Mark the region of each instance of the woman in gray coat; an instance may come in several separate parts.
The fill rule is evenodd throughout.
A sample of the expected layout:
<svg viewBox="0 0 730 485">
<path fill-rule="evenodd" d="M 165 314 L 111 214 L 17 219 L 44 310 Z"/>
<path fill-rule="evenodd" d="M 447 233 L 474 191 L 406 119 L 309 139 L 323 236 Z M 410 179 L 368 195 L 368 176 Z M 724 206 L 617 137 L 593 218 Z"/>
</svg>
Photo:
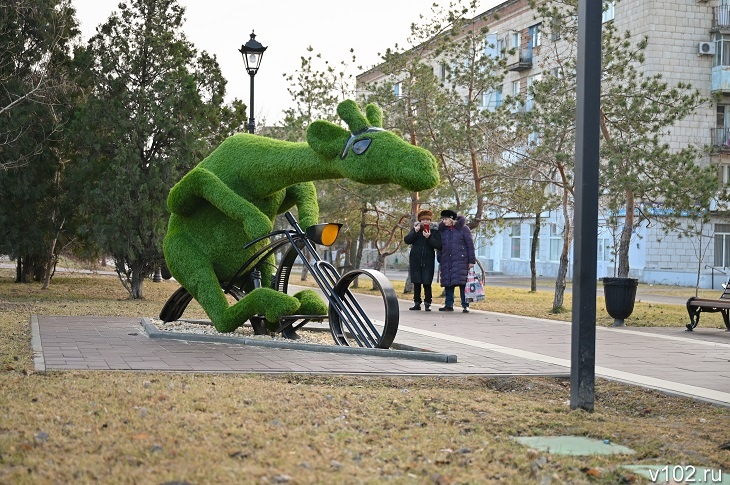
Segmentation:
<svg viewBox="0 0 730 485">
<path fill-rule="evenodd" d="M 461 303 L 464 313 L 468 313 L 469 304 L 466 299 L 465 288 L 469 270 L 476 264 L 474 245 L 472 235 L 464 217 L 451 210 L 443 210 L 441 214 L 441 222 L 439 226 L 439 233 L 441 237 L 442 249 L 436 254 L 440 265 L 440 285 L 445 288 L 445 306 L 438 311 L 453 311 L 455 286 L 460 287 Z"/>
</svg>

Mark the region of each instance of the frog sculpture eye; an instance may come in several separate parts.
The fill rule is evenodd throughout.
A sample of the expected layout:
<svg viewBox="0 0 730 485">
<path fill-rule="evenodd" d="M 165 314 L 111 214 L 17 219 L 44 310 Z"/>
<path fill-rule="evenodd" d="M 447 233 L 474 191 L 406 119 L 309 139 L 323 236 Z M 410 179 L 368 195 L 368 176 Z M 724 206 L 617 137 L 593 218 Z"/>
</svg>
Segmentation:
<svg viewBox="0 0 730 485">
<path fill-rule="evenodd" d="M 352 150 L 356 155 L 360 155 L 365 152 L 370 145 L 372 140 L 369 138 L 364 138 L 353 143 Z"/>
<path fill-rule="evenodd" d="M 375 127 L 370 127 L 366 129 L 352 134 L 345 146 L 340 159 L 345 159 L 350 148 L 352 148 L 353 153 L 357 155 L 361 155 L 368 149 L 372 142 L 372 138 L 362 138 L 358 140 L 356 138 L 363 134 L 380 131 L 386 131 L 381 128 Z"/>
</svg>

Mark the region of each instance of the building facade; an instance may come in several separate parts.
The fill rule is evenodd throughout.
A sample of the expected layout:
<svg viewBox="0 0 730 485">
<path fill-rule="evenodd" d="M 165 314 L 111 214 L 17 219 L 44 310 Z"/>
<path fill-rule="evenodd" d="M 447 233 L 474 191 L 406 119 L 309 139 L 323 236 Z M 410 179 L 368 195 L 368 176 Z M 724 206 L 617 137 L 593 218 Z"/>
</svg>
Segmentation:
<svg viewBox="0 0 730 485">
<path fill-rule="evenodd" d="M 675 150 L 690 145 L 703 148 L 704 157 L 698 163 L 717 167 L 719 179 L 725 184 L 730 183 L 730 0 L 621 0 L 609 3 L 604 15 L 604 22 L 613 22 L 619 32 L 630 31 L 633 39 L 647 38 L 645 61 L 640 68 L 648 75 L 660 74 L 670 86 L 688 82 L 709 100 L 692 115 L 678 122 L 663 139 Z M 701 235 L 687 236 L 679 232 L 669 233 L 655 225 L 642 225 L 635 232 L 630 253 L 630 275 L 646 283 L 718 288 L 730 275 L 730 218 L 713 205 L 711 222 L 703 226 Z M 488 43 L 496 46 L 496 52 L 507 57 L 507 73 L 500 89 L 484 94 L 483 107 L 492 110 L 507 95 L 525 94 L 532 83 L 541 79 L 543 70 L 548 69 L 543 60 L 550 43 L 561 41 L 553 37 L 526 0 L 509 0 L 476 16 L 473 21 L 477 27 L 488 26 Z M 504 229 L 495 236 L 487 237 L 476 232 L 478 256 L 486 270 L 515 275 L 528 275 L 534 221 L 515 214 L 505 217 Z M 556 277 L 562 242 L 563 219 L 558 210 L 542 214 L 537 260 L 538 275 Z M 620 227 L 609 227 L 603 219 L 599 224 L 597 270 L 598 277 L 615 275 L 615 248 Z M 385 78 L 376 67 L 357 76 L 359 94 L 364 94 L 368 84 Z M 530 109 L 529 96 L 523 109 Z M 680 225 L 690 224 L 680 218 Z M 437 75 L 439 66 L 433 65 Z"/>
</svg>

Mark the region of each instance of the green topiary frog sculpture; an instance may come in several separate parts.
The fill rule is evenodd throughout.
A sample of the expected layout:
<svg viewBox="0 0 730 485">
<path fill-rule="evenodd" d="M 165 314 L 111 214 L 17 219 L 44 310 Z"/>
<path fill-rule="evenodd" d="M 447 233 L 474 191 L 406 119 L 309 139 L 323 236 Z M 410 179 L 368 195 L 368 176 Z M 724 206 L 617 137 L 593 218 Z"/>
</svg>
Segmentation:
<svg viewBox="0 0 730 485">
<path fill-rule="evenodd" d="M 181 179 L 170 191 L 167 202 L 171 215 L 164 243 L 164 255 L 171 274 L 200 304 L 218 331 L 231 332 L 256 314 L 264 315 L 271 329 L 281 316 L 293 314 L 315 315 L 327 313 L 327 306 L 313 290 L 305 290 L 291 296 L 266 287 L 272 271 L 262 268 L 263 286 L 248 292 L 241 300 L 230 305 L 220 286 L 235 276 L 241 265 L 266 243 L 242 250 L 247 243 L 272 231 L 275 216 L 297 205 L 301 228 L 318 223 L 319 209 L 313 180 L 347 178 L 365 184 L 395 183 L 412 192 L 435 187 L 439 182 L 436 159 L 426 150 L 409 144 L 393 133 L 382 129 L 382 111 L 372 103 L 366 107 L 364 116 L 354 101 L 346 100 L 339 104 L 337 111 L 350 130 L 322 120 L 313 122 L 307 129 L 307 143 L 292 143 L 249 134 L 238 134 L 230 137 Z"/>
</svg>

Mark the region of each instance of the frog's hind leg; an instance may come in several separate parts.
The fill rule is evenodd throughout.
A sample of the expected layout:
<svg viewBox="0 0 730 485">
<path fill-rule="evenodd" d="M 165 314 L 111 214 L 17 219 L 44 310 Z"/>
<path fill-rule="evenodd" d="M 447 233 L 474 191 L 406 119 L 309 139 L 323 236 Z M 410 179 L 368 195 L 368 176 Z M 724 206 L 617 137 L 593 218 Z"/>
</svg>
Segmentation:
<svg viewBox="0 0 730 485">
<path fill-rule="evenodd" d="M 218 331 L 230 333 L 256 314 L 262 314 L 270 321 L 278 321 L 280 316 L 296 312 L 300 305 L 298 299 L 269 288 L 258 288 L 246 294 L 241 300 L 230 306 L 212 266 L 202 252 L 196 252 L 194 244 L 190 244 L 182 238 L 178 239 L 168 238 L 165 242 L 165 254 L 171 273 L 181 285 L 187 289 L 203 308 Z M 176 254 L 180 257 L 169 257 Z"/>
</svg>

